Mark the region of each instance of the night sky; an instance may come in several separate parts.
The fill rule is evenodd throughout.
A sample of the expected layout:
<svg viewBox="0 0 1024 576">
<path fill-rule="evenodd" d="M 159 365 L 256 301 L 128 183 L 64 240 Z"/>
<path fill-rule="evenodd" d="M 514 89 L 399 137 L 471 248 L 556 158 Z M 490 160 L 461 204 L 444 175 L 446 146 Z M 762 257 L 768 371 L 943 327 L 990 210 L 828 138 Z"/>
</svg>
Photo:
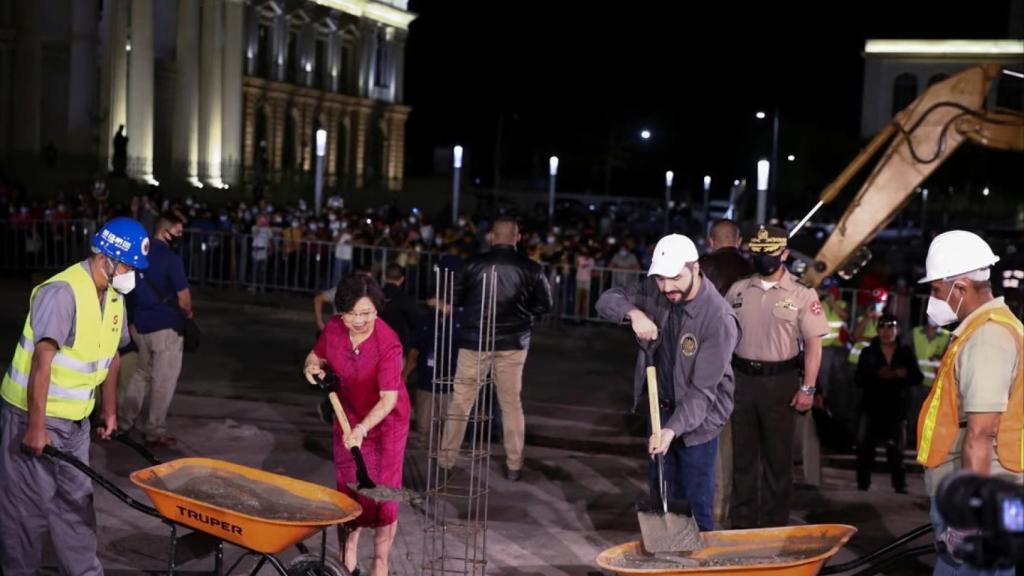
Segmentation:
<svg viewBox="0 0 1024 576">
<path fill-rule="evenodd" d="M 406 100 L 414 109 L 408 136 L 410 176 L 423 177 L 433 173 L 435 148 L 461 143 L 467 150 L 468 176 L 490 186 L 499 113 L 503 116 L 502 182 L 536 187 L 542 181 L 549 154 L 561 156 L 560 187 L 577 192 L 603 192 L 603 160 L 611 149 L 615 165 L 612 193 L 644 196 L 658 187 L 665 169 L 675 169 L 683 186 L 696 186 L 702 173 L 732 179 L 769 145 L 769 123 L 754 120 L 754 110 L 781 108 L 784 149 L 802 144 L 786 141 L 787 128 L 798 124 L 813 131 L 817 148 L 833 151 L 832 157 L 822 157 L 822 174 L 836 172 L 858 148 L 863 65 L 861 52 L 865 38 L 1002 38 L 1008 35 L 1009 0 L 979 3 L 925 2 L 814 2 L 802 6 L 781 2 L 519 2 L 411 0 L 409 8 L 420 16 L 412 25 L 407 47 Z M 644 143 L 637 136 L 645 126 L 654 138 Z"/>
</svg>

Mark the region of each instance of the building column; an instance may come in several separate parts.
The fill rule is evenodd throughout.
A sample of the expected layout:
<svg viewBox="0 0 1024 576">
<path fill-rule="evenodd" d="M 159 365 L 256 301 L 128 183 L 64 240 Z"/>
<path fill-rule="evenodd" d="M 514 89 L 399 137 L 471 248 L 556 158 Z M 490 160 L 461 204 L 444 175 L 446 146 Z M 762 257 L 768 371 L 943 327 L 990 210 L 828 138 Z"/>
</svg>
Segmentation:
<svg viewBox="0 0 1024 576">
<path fill-rule="evenodd" d="M 203 0 L 200 49 L 201 67 L 200 91 L 201 97 L 199 114 L 200 118 L 200 147 L 201 153 L 200 170 L 202 178 L 211 185 L 218 188 L 223 187 L 221 158 L 222 159 L 223 52 L 221 48 L 221 12 L 223 0 Z"/>
<path fill-rule="evenodd" d="M 403 184 L 404 176 L 404 161 L 405 127 L 409 112 L 409 108 L 402 106 L 395 106 L 389 112 L 389 126 L 388 130 L 389 140 L 389 151 L 387 172 L 388 176 L 388 190 L 400 190 Z"/>
<path fill-rule="evenodd" d="M 199 0 L 179 0 L 178 9 L 178 22 L 176 52 L 176 94 L 173 139 L 172 145 L 173 161 L 177 171 L 179 169 L 189 183 L 198 187 L 202 185 L 199 176 L 199 34 L 200 13 Z"/>
<path fill-rule="evenodd" d="M 300 167 L 302 171 L 307 172 L 312 171 L 312 159 L 315 145 L 313 129 L 316 110 L 316 105 L 315 101 L 308 99 L 301 99 L 297 107 L 301 115 L 300 122 L 296 123 L 300 134 L 295 143 L 300 147 Z"/>
<path fill-rule="evenodd" d="M 274 176 L 274 181 L 279 182 L 281 173 L 283 166 L 283 155 L 284 133 L 286 124 L 285 117 L 288 112 L 288 103 L 286 97 L 276 94 L 271 97 L 272 115 L 272 127 L 270 139 L 270 147 L 271 165 Z"/>
<path fill-rule="evenodd" d="M 362 189 L 364 184 L 365 170 L 366 148 L 369 125 L 370 108 L 360 106 L 354 110 L 355 128 L 353 138 L 355 146 L 354 165 L 354 183 L 356 189 Z"/>
<path fill-rule="evenodd" d="M 106 114 L 106 121 L 100 128 L 100 143 L 98 153 L 106 170 L 113 170 L 113 138 L 119 127 L 127 123 L 127 54 L 126 50 L 128 23 L 128 0 L 105 0 L 103 19 L 104 28 L 104 56 L 101 83 L 101 108 Z"/>
<path fill-rule="evenodd" d="M 243 51 L 245 40 L 244 27 L 245 21 L 244 0 L 225 0 L 224 9 L 223 96 L 222 170 L 225 181 L 233 185 L 239 184 L 241 180 L 242 133 L 242 85 Z"/>
<path fill-rule="evenodd" d="M 323 127 L 327 130 L 326 185 L 331 188 L 336 185 L 337 165 L 337 154 L 339 138 L 339 109 L 335 104 L 331 104 L 325 107 L 324 115 L 326 126 Z"/>
<path fill-rule="evenodd" d="M 400 30 L 396 30 L 396 35 L 392 47 L 392 62 L 393 70 L 392 83 L 394 100 L 395 104 L 404 102 L 404 82 L 406 39 L 406 33 Z"/>
<path fill-rule="evenodd" d="M 360 27 L 360 43 L 358 59 L 359 60 L 358 81 L 358 96 L 364 98 L 368 98 L 372 93 L 375 84 L 374 73 L 376 56 L 377 26 L 372 24 L 363 23 Z"/>
<path fill-rule="evenodd" d="M 246 175 L 251 174 L 255 167 L 255 152 L 257 144 L 255 140 L 255 130 L 257 118 L 257 107 L 258 95 L 255 90 L 249 87 L 245 87 L 243 94 L 244 101 L 243 140 L 243 167 Z"/>
<path fill-rule="evenodd" d="M 156 183 L 153 172 L 153 113 L 154 79 L 153 0 L 132 0 L 130 7 L 130 20 L 131 24 L 128 78 L 128 120 L 127 124 L 128 146 L 128 172 L 132 177 L 152 184 Z"/>
<path fill-rule="evenodd" d="M 70 156 L 78 158 L 89 157 L 93 151 L 94 126 L 93 119 L 96 112 L 96 70 L 97 55 L 96 16 L 98 8 L 97 0 L 80 0 L 71 3 L 72 16 L 71 21 L 69 54 L 69 86 L 67 139 L 66 150 Z"/>
</svg>

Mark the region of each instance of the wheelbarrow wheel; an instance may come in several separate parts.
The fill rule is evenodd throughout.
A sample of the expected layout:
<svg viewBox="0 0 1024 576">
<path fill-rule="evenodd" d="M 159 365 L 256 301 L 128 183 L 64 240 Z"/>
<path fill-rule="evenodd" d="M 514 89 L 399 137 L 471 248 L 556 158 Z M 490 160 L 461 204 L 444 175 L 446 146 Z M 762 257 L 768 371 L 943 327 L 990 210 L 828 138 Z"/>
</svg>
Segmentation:
<svg viewBox="0 0 1024 576">
<path fill-rule="evenodd" d="M 350 573 L 335 560 L 331 558 L 327 558 L 321 563 L 320 555 L 311 553 L 298 556 L 289 563 L 287 567 L 287 572 L 289 576 L 351 576 Z"/>
</svg>

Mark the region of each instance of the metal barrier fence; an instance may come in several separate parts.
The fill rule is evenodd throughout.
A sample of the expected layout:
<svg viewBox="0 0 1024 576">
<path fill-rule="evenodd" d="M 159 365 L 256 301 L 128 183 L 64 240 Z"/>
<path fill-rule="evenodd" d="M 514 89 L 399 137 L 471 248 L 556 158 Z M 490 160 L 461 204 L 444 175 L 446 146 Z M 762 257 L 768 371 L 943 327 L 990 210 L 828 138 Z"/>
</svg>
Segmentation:
<svg viewBox="0 0 1024 576">
<path fill-rule="evenodd" d="M 387 266 L 395 262 L 404 269 L 406 291 L 418 300 L 425 300 L 433 294 L 432 270 L 440 258 L 434 253 L 365 245 L 342 245 L 327 241 L 295 240 L 277 235 L 235 234 L 191 229 L 186 231 L 180 250 L 190 282 L 197 285 L 235 288 L 255 293 L 276 292 L 311 294 L 336 286 L 342 277 L 354 270 L 368 270 L 383 284 Z"/>
<path fill-rule="evenodd" d="M 382 284 L 388 264 L 397 263 L 405 270 L 405 291 L 421 302 L 435 294 L 433 268 L 449 264 L 442 255 L 391 247 L 339 244 L 327 241 L 294 240 L 279 234 L 239 234 L 222 231 L 187 229 L 179 248 L 189 280 L 193 285 L 235 289 L 258 293 L 290 293 L 311 295 L 336 285 L 345 274 L 357 269 L 370 271 Z M 96 224 L 89 220 L 0 222 L 0 270 L 57 270 L 88 256 Z M 547 263 L 544 267 L 552 290 L 554 310 L 545 322 L 607 322 L 597 315 L 594 305 L 602 292 L 613 287 L 624 287 L 640 281 L 646 276 L 645 272 L 596 267 L 582 274 L 573 266 Z M 897 316 L 906 329 L 924 323 L 927 295 L 891 292 L 887 310 Z M 850 314 L 849 329 L 851 333 L 864 308 L 865 295 L 855 289 L 842 289 L 841 294 Z"/>
<path fill-rule="evenodd" d="M 89 255 L 92 237 L 95 232 L 95 222 L 88 220 L 62 220 L 58 221 L 0 221 L 0 270 L 46 270 L 63 268 L 73 261 L 83 259 Z"/>
</svg>

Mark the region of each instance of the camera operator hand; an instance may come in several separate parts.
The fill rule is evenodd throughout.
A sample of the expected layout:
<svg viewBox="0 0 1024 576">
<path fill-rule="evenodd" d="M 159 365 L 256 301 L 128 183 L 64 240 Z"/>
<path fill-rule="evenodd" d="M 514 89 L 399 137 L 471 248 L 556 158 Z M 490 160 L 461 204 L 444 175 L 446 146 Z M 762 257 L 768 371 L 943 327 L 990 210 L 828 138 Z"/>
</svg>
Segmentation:
<svg viewBox="0 0 1024 576">
<path fill-rule="evenodd" d="M 949 527 L 939 536 L 939 540 L 945 545 L 950 556 L 959 561 L 963 560 L 957 556 L 957 552 L 969 537 L 981 534 L 981 530 L 976 528 L 965 529 Z"/>
</svg>

